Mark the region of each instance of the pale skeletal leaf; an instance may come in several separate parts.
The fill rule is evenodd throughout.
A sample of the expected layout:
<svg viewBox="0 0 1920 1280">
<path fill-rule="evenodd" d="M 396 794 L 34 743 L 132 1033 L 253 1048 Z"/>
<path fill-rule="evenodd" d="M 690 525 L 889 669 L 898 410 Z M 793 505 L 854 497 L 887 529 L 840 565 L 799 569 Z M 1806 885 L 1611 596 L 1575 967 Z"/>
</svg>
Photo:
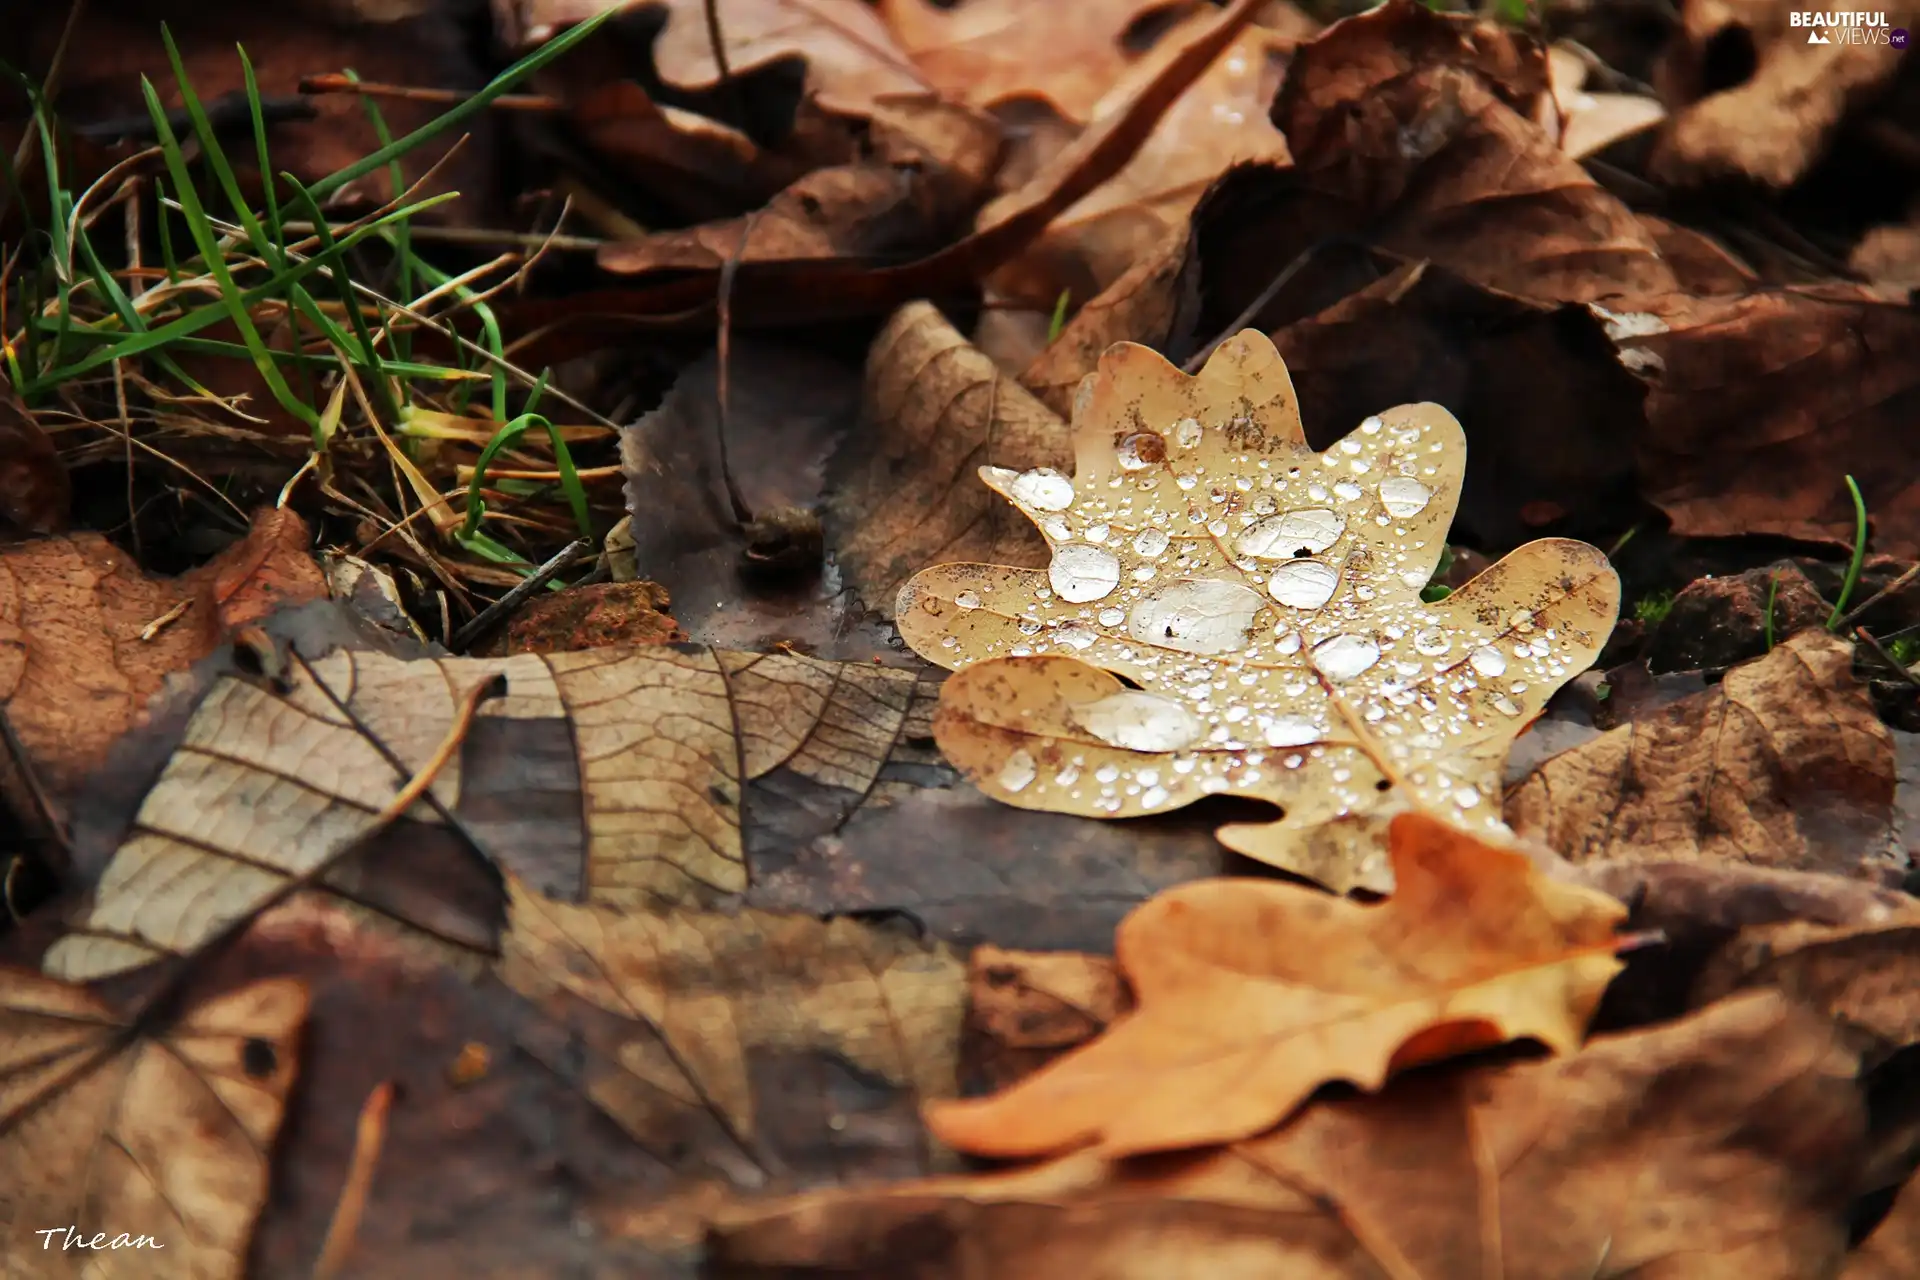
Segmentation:
<svg viewBox="0 0 1920 1280">
<path fill-rule="evenodd" d="M 203 1002 L 163 1028 L 142 1032 L 89 990 L 30 972 L 6 968 L 0 971 L 0 1273 L 12 1280 L 236 1280 L 245 1275 L 249 1241 L 268 1190 L 269 1155 L 295 1074 L 298 1032 L 307 1014 L 307 995 L 301 983 L 286 979 L 264 981 Z"/>
<path fill-rule="evenodd" d="M 895 611 L 903 637 L 922 656 L 959 672 L 944 685 L 934 730 L 941 749 L 988 793 L 1020 807 L 1112 818 L 1164 811 L 1212 794 L 1236 794 L 1281 805 L 1280 821 L 1222 827 L 1228 846 L 1339 889 L 1391 887 L 1380 827 L 1394 813 L 1417 808 L 1498 836 L 1500 766 L 1510 743 L 1558 688 L 1594 661 L 1618 614 L 1619 580 L 1599 550 L 1564 538 L 1527 543 L 1438 604 L 1419 598 L 1441 556 L 1465 467 L 1465 435 L 1438 404 L 1403 406 L 1369 418 L 1321 455 L 1307 447 L 1290 378 L 1270 340 L 1250 330 L 1221 345 L 1198 376 L 1186 377 L 1147 347 L 1116 343 L 1078 391 L 1074 416 L 1075 474 L 982 468 L 982 479 L 1035 521 L 1052 550 L 1048 570 L 951 563 L 921 571 L 901 591 Z"/>
</svg>

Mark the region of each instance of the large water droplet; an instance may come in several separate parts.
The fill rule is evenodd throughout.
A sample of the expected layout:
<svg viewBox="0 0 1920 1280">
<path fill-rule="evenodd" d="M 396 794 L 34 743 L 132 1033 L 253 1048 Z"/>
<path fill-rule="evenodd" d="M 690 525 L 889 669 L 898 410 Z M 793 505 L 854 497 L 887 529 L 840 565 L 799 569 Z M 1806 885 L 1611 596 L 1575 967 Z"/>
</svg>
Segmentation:
<svg viewBox="0 0 1920 1280">
<path fill-rule="evenodd" d="M 1325 736 L 1323 730 L 1310 719 L 1295 715 L 1283 715 L 1273 719 L 1264 726 L 1265 741 L 1269 746 L 1278 747 L 1299 746 L 1318 741 Z"/>
<path fill-rule="evenodd" d="M 1358 499 L 1363 496 L 1363 491 L 1360 486 L 1350 481 L 1344 480 L 1333 485 L 1333 491 L 1341 500 L 1350 502 Z"/>
<path fill-rule="evenodd" d="M 1415 633 L 1413 640 L 1415 651 L 1427 656 L 1438 656 L 1447 653 L 1451 646 L 1451 638 L 1444 630 L 1437 628 L 1428 628 Z"/>
<path fill-rule="evenodd" d="M 1164 553 L 1170 545 L 1170 538 L 1165 530 L 1155 527 L 1150 527 L 1141 530 L 1133 540 L 1133 549 L 1141 556 L 1156 557 Z"/>
<path fill-rule="evenodd" d="M 1124 611 L 1112 606 L 1101 610 L 1097 616 L 1100 624 L 1106 627 L 1115 627 L 1121 624 L 1125 617 Z"/>
<path fill-rule="evenodd" d="M 1098 637 L 1092 629 L 1080 624 L 1071 624 L 1057 628 L 1052 635 L 1057 645 L 1083 650 L 1092 646 Z"/>
<path fill-rule="evenodd" d="M 1034 758 L 1023 748 L 1008 756 L 997 776 L 997 782 L 1000 787 L 1011 792 L 1019 792 L 1032 783 L 1037 775 L 1037 767 Z"/>
<path fill-rule="evenodd" d="M 1202 426 L 1195 418 L 1189 417 L 1180 420 L 1173 426 L 1173 436 L 1176 443 L 1183 448 L 1192 448 L 1199 444 L 1202 436 Z"/>
<path fill-rule="evenodd" d="M 1079 543 L 1059 547 L 1055 552 L 1049 571 L 1049 580 L 1054 590 L 1063 600 L 1074 603 L 1083 603 L 1099 599 L 1110 593 L 1119 583 L 1120 567 L 1115 554 L 1103 548 Z"/>
<path fill-rule="evenodd" d="M 1164 462 L 1166 458 L 1166 443 L 1163 437 L 1152 431 L 1140 431 L 1127 434 L 1116 447 L 1117 464 L 1125 471 L 1139 471 L 1151 465 Z"/>
<path fill-rule="evenodd" d="M 1419 481 L 1410 477 L 1399 476 L 1386 479 L 1379 486 L 1379 494 L 1383 505 L 1392 516 L 1403 519 L 1416 515 L 1426 507 L 1432 496 L 1432 491 Z"/>
<path fill-rule="evenodd" d="M 1289 560 L 1272 570 L 1268 585 L 1271 596 L 1281 604 L 1300 609 L 1318 609 L 1326 604 L 1339 585 L 1339 572 L 1334 567 L 1317 560 Z"/>
<path fill-rule="evenodd" d="M 1078 725 L 1103 742 L 1132 750 L 1153 752 L 1172 751 L 1188 745 L 1200 737 L 1204 726 L 1185 706 L 1159 695 L 1137 690 L 1123 690 L 1100 700 L 1071 708 L 1069 714 Z"/>
<path fill-rule="evenodd" d="M 1311 662 L 1330 681 L 1338 683 L 1357 677 L 1376 663 L 1380 652 L 1377 644 L 1371 637 L 1351 634 L 1339 634 L 1319 643 L 1311 652 Z"/>
<path fill-rule="evenodd" d="M 1249 641 L 1253 620 L 1263 603 L 1256 592 L 1238 583 L 1211 579 L 1176 581 L 1151 592 L 1133 606 L 1128 619 L 1128 631 L 1134 638 L 1160 646 L 1198 654 L 1219 654 L 1244 648 Z"/>
<path fill-rule="evenodd" d="M 1262 559 L 1290 559 L 1303 549 L 1311 553 L 1320 553 L 1337 541 L 1344 529 L 1344 517 L 1327 508 L 1305 508 L 1291 511 L 1259 521 L 1242 532 L 1235 544 L 1240 554 Z"/>
<path fill-rule="evenodd" d="M 1011 497 L 1022 504 L 1039 510 L 1056 511 L 1065 510 L 1073 504 L 1075 493 L 1072 480 L 1052 468 L 1040 468 L 1021 473 L 1008 484 L 1007 490 Z"/>
<path fill-rule="evenodd" d="M 979 608 L 982 603 L 981 599 L 974 591 L 966 590 L 957 594 L 954 598 L 954 603 L 963 610 L 973 610 Z"/>
<path fill-rule="evenodd" d="M 1492 678 L 1502 675 L 1507 667 L 1506 658 L 1493 646 L 1479 646 L 1469 653 L 1469 663 L 1475 672 L 1484 677 Z"/>
</svg>

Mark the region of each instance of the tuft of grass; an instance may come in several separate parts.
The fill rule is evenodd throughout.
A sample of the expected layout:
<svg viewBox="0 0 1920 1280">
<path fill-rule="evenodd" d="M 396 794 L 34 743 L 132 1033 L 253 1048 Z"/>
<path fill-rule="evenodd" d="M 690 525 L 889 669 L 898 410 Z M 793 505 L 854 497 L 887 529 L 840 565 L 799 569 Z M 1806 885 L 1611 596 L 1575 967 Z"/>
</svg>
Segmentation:
<svg viewBox="0 0 1920 1280">
<path fill-rule="evenodd" d="M 125 163 L 77 194 L 62 177 L 52 107 L 25 78 L 47 194 L 45 226 L 33 225 L 31 202 L 19 202 L 30 246 L 0 286 L 15 328 L 0 333 L 5 377 L 30 408 L 61 410 L 85 425 L 114 403 L 130 469 L 140 427 L 165 422 L 175 433 L 281 444 L 240 397 L 218 397 L 188 374 L 183 357 L 238 360 L 250 367 L 271 403 L 305 430 L 307 458 L 280 494 L 312 470 L 330 501 L 369 517 L 427 556 L 438 577 L 500 584 L 499 572 L 431 552 L 407 528 L 419 517 L 453 548 L 508 571 L 507 583 L 534 570 L 529 558 L 487 532 L 483 520 L 550 537 L 592 536 L 591 503 L 568 442 L 595 428 L 558 427 L 536 412 L 547 381 L 512 366 L 478 276 L 526 264 L 511 254 L 456 278 L 417 253 L 412 222 L 457 193 L 423 197 L 404 183 L 399 158 L 475 114 L 587 38 L 613 15 L 610 9 L 552 39 L 427 125 L 394 140 L 371 97 L 363 99 L 381 141 L 377 150 L 308 187 L 274 166 L 253 62 L 239 49 L 260 191 L 249 197 L 165 24 L 161 34 L 184 111 L 170 117 L 152 81 L 140 80 L 161 172 L 149 180 Z M 349 222 L 329 222 L 324 201 L 351 181 L 385 167 L 394 186 L 388 204 Z M 161 263 L 150 267 L 96 225 L 123 204 L 132 215 L 151 206 Z M 486 497 L 529 493 L 562 499 L 572 533 L 532 507 L 489 508 Z M 411 343 L 421 328 L 437 329 L 457 350 L 453 365 L 415 359 Z M 225 500 L 225 486 L 199 477 L 188 464 L 139 439 L 138 447 Z M 551 475 L 551 484 L 488 483 L 488 469 L 503 464 L 515 472 Z M 469 470 L 472 475 L 444 493 L 427 474 Z M 477 343 L 452 326 L 462 312 L 475 322 Z M 487 388 L 487 413 L 467 404 L 475 387 Z M 206 415 L 213 404 L 252 426 Z M 351 498 L 337 484 L 347 473 L 358 477 Z M 233 339 L 207 334 L 221 324 Z"/>
<path fill-rule="evenodd" d="M 1920 638 L 1910 635 L 1893 638 L 1886 645 L 1888 655 L 1903 667 L 1910 670 L 1920 663 Z"/>
<path fill-rule="evenodd" d="M 1637 620 L 1649 626 L 1655 626 L 1662 622 L 1672 611 L 1676 593 L 1669 589 L 1664 589 L 1643 597 L 1634 603 L 1634 615 Z"/>
<path fill-rule="evenodd" d="M 1866 554 L 1868 515 L 1863 496 L 1853 476 L 1849 474 L 1843 477 L 1855 512 L 1855 531 L 1849 566 L 1833 609 L 1825 625 L 1828 631 L 1836 630 L 1845 615 L 1848 604 L 1857 585 Z"/>
</svg>

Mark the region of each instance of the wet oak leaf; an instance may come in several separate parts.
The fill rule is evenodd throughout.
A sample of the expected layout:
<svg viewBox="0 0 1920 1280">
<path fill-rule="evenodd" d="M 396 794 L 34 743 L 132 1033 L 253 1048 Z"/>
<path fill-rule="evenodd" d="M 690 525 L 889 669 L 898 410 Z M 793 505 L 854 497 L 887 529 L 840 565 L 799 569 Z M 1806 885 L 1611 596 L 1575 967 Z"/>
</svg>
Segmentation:
<svg viewBox="0 0 1920 1280">
<path fill-rule="evenodd" d="M 264 981 L 201 1002 L 165 1027 L 138 1034 L 107 1002 L 79 987 L 30 972 L 4 968 L 0 976 L 0 1272 L 12 1280 L 118 1280 L 242 1280 L 256 1218 L 267 1200 L 270 1155 L 297 1067 L 298 1035 L 308 1012 L 305 987 L 287 978 Z M 82 1242 L 104 1232 L 100 1247 L 68 1250 L 68 1224 Z M 59 1227 L 51 1242 L 36 1232 Z"/>
<path fill-rule="evenodd" d="M 925 1113 L 932 1132 L 960 1150 L 995 1157 L 1039 1156 L 1088 1145 L 1113 1156 L 1237 1141 L 1274 1126 L 1323 1083 L 1340 1079 L 1373 1091 L 1398 1069 L 1527 1036 L 1562 1054 L 1577 1050 L 1599 997 L 1622 966 L 1613 953 L 1622 904 L 1594 890 L 1549 880 L 1523 852 L 1500 848 L 1424 815 L 1406 814 L 1390 827 L 1397 889 L 1384 904 L 1364 905 L 1293 884 L 1221 878 L 1169 890 L 1131 913 L 1117 932 L 1115 952 L 1139 1004 L 1098 1038 L 994 1097 L 931 1104 Z"/>
<path fill-rule="evenodd" d="M 370 832 L 404 780 L 429 760 L 447 736 L 467 689 L 500 674 L 508 692 L 482 705 L 459 754 L 440 771 L 431 790 L 506 868 L 557 894 L 615 906 L 712 901 L 745 888 L 747 788 L 772 775 L 819 810 L 804 818 L 829 826 L 900 785 L 880 776 L 901 739 L 925 732 L 931 700 L 914 674 L 865 664 L 839 664 L 790 655 L 654 646 L 482 658 L 403 659 L 370 650 L 337 649 L 304 670 L 295 664 L 284 693 L 264 681 L 223 674 L 201 697 L 125 831 L 111 848 L 74 929 L 48 949 L 42 966 L 63 978 L 97 978 L 188 951 Z M 375 858 L 327 870 L 324 886 L 350 901 L 381 909 L 456 947 L 485 954 L 496 945 L 498 892 L 466 904 L 428 882 L 400 899 Z M 423 797 L 407 813 L 419 840 L 445 823 Z M 343 700 L 366 732 L 340 711 Z"/>
<path fill-rule="evenodd" d="M 1221 827 L 1227 846 L 1341 890 L 1391 887 L 1378 825 L 1398 812 L 1425 807 L 1490 835 L 1504 832 L 1495 804 L 1506 749 L 1556 689 L 1594 661 L 1618 613 L 1619 581 L 1599 550 L 1557 538 L 1525 544 L 1438 604 L 1419 598 L 1441 555 L 1466 459 L 1459 423 L 1437 404 L 1408 405 L 1371 417 L 1321 455 L 1306 446 L 1292 385 L 1271 340 L 1250 330 L 1221 345 L 1198 376 L 1188 378 L 1146 347 L 1116 344 L 1080 391 L 1073 423 L 1076 471 L 983 469 L 982 478 L 1039 526 L 1053 553 L 1047 571 L 983 564 L 943 564 L 921 571 L 900 591 L 895 614 L 903 639 L 926 659 L 952 668 L 933 727 L 942 751 L 988 794 L 1017 806 L 1100 817 L 1135 817 L 1227 793 L 1282 805 L 1278 822 Z"/>
<path fill-rule="evenodd" d="M 740 1152 L 766 1172 L 775 1171 L 765 1152 L 770 1132 L 819 1129 L 825 1141 L 848 1121 L 834 1110 L 815 1070 L 811 1089 L 796 1080 L 769 1091 L 755 1059 L 772 1055 L 790 1063 L 815 1055 L 836 1060 L 914 1102 L 953 1095 L 966 996 L 965 964 L 951 947 L 858 921 L 769 912 L 633 911 L 550 900 L 510 878 L 510 926 L 503 940 L 500 972 L 508 985 L 536 1002 L 549 1003 L 561 991 L 619 1018 L 626 1030 L 615 1053 L 618 1069 L 592 1081 L 594 1100 L 640 1141 L 653 1145 L 697 1111 L 716 1118 Z"/>
</svg>

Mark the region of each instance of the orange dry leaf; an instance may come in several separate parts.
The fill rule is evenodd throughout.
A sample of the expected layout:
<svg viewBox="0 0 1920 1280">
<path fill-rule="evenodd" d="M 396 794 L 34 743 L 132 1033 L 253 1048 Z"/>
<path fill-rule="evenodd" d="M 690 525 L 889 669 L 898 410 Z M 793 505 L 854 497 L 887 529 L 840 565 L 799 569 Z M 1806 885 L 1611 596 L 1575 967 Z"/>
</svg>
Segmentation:
<svg viewBox="0 0 1920 1280">
<path fill-rule="evenodd" d="M 1155 13 L 1198 9 L 1184 0 L 1099 0 L 1070 4 L 1034 4 L 1026 0 L 965 0 L 951 7 L 940 7 L 923 0 L 881 0 L 880 9 L 895 37 L 928 82 L 945 95 L 979 108 L 1020 97 L 1044 97 L 1076 124 L 1091 120 L 1095 106 L 1134 60 L 1122 39 L 1135 24 Z"/>
<path fill-rule="evenodd" d="M 1389 832 L 1398 890 L 1384 905 L 1361 905 L 1287 883 L 1224 878 L 1198 882 L 1159 895 L 1129 915 L 1116 934 L 1116 958 L 1133 985 L 1139 1005 L 1099 1038 L 992 1098 L 928 1104 L 925 1119 L 936 1136 L 961 1150 L 994 1157 L 1038 1156 L 1089 1144 L 1112 1156 L 1236 1141 L 1275 1126 L 1321 1084 L 1342 1079 L 1371 1090 L 1399 1069 L 1527 1036 L 1562 1054 L 1575 1049 L 1607 983 L 1622 966 L 1614 956 L 1614 929 L 1626 910 L 1607 894 L 1547 879 L 1523 853 L 1491 845 L 1423 814 L 1396 817 Z"/>
</svg>

